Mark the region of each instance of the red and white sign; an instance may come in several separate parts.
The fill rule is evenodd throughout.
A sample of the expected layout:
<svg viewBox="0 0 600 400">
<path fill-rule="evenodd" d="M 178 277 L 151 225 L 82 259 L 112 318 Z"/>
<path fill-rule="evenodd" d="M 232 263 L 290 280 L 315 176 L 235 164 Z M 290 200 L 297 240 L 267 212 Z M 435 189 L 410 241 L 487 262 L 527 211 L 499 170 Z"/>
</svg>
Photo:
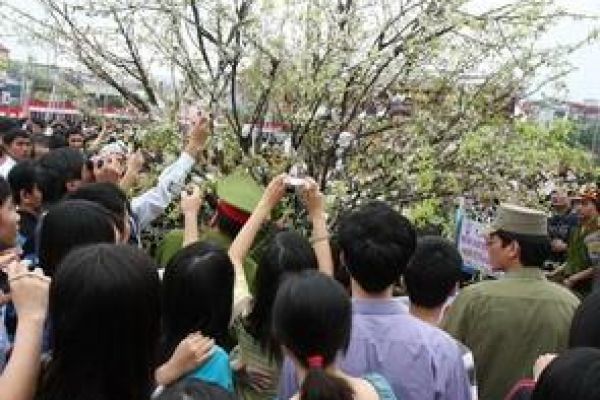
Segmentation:
<svg viewBox="0 0 600 400">
<path fill-rule="evenodd" d="M 32 113 L 37 113 L 50 115 L 71 116 L 78 116 L 82 114 L 75 102 L 69 101 L 54 101 L 30 100 L 19 106 L 4 105 L 0 105 L 0 116 L 4 116 L 14 118 L 27 118 Z M 97 114 L 107 118 L 126 119 L 135 118 L 135 111 L 126 108 L 108 107 L 97 109 Z"/>
</svg>

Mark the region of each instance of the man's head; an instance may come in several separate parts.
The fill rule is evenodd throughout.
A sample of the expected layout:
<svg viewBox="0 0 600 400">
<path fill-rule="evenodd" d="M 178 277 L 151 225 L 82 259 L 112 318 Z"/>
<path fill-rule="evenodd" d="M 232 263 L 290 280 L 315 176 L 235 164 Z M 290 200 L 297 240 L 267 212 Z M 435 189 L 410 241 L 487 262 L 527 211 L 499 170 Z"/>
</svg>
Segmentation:
<svg viewBox="0 0 600 400">
<path fill-rule="evenodd" d="M 564 211 L 569 209 L 571 204 L 570 199 L 566 191 L 560 189 L 553 191 L 550 197 L 551 204 L 554 209 L 558 211 Z"/>
<path fill-rule="evenodd" d="M 404 280 L 411 303 L 417 306 L 428 309 L 435 309 L 443 306 L 447 300 L 456 290 L 460 281 L 463 262 L 461 255 L 452 243 L 440 237 L 426 236 L 418 240 L 415 252 L 404 273 Z"/>
<path fill-rule="evenodd" d="M 18 128 L 16 121 L 10 118 L 0 116 L 0 138 L 2 138 L 7 134 Z M 0 142 L 0 154 L 2 155 L 6 154 L 6 150 L 4 146 L 3 140 L 1 141 Z"/>
<path fill-rule="evenodd" d="M 43 120 L 37 119 L 32 119 L 29 126 L 30 126 L 30 130 L 32 134 L 43 134 L 46 125 L 45 124 Z"/>
<path fill-rule="evenodd" d="M 68 145 L 64 135 L 59 132 L 55 132 L 52 136 L 49 136 L 49 149 L 52 150 L 68 147 Z"/>
<path fill-rule="evenodd" d="M 36 212 L 40 210 L 43 202 L 43 196 L 38 184 L 38 171 L 33 161 L 23 161 L 13 167 L 8 176 L 8 181 L 11 187 L 14 201 L 19 207 Z"/>
<path fill-rule="evenodd" d="M 502 204 L 498 209 L 495 221 L 492 225 L 487 242 L 488 254 L 491 265 L 496 270 L 510 270 L 521 267 L 541 267 L 551 254 L 550 242 L 547 229 L 547 218 L 544 212 L 508 204 Z"/>
<path fill-rule="evenodd" d="M 32 154 L 32 146 L 31 139 L 28 133 L 24 131 L 19 129 L 15 129 L 5 134 L 3 138 L 3 142 L 7 152 L 11 157 L 17 161 L 21 161 L 23 160 L 30 159 Z"/>
<path fill-rule="evenodd" d="M 581 207 L 581 199 L 582 201 L 580 194 L 572 190 L 571 189 L 568 193 L 570 203 L 571 207 L 571 213 L 574 214 L 579 215 Z"/>
<path fill-rule="evenodd" d="M 581 206 L 579 209 L 579 213 L 581 217 L 584 222 L 589 221 L 593 221 L 597 219 L 600 214 L 600 197 L 597 192 L 588 192 L 583 195 L 581 199 Z"/>
<path fill-rule="evenodd" d="M 398 281 L 413 253 L 416 245 L 416 234 L 411 222 L 383 202 L 373 202 L 343 217 L 340 222 L 338 234 L 343 260 L 354 282 L 369 295 L 378 295 L 383 293 Z"/>
<path fill-rule="evenodd" d="M 85 140 L 84 135 L 79 127 L 75 127 L 68 130 L 65 135 L 68 145 L 68 147 L 73 148 L 79 150 L 84 150 Z"/>
<path fill-rule="evenodd" d="M 58 202 L 66 193 L 76 191 L 82 183 L 82 173 L 85 167 L 84 158 L 81 152 L 70 148 L 61 148 L 49 152 L 38 161 L 38 166 L 40 187 L 43 194 L 44 202 L 52 204 Z"/>
<path fill-rule="evenodd" d="M 8 133 L 14 130 L 14 129 L 18 129 L 18 122 L 13 119 L 5 117 L 0 116 L 0 136 L 3 136 Z"/>
<path fill-rule="evenodd" d="M 5 249 L 14 247 L 17 243 L 19 215 L 16 210 L 13 200 L 10 186 L 4 178 L 0 177 L 0 247 Z"/>
<path fill-rule="evenodd" d="M 33 151 L 33 158 L 37 160 L 46 154 L 50 151 L 50 147 L 51 137 L 41 134 L 35 134 L 31 136 Z"/>
</svg>

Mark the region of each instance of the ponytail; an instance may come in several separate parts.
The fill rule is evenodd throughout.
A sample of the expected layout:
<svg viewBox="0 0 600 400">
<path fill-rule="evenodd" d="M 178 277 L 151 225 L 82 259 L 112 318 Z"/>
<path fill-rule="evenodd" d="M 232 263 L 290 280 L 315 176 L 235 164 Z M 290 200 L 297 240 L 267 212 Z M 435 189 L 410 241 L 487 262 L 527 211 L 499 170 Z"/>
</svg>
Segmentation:
<svg viewBox="0 0 600 400">
<path fill-rule="evenodd" d="M 354 396 L 354 392 L 345 380 L 330 374 L 324 369 L 323 360 L 322 356 L 315 356 L 308 359 L 308 365 L 309 369 L 300 389 L 300 400 L 353 400 Z"/>
<path fill-rule="evenodd" d="M 316 271 L 312 270 L 292 274 L 284 280 L 278 290 L 273 309 L 273 336 L 293 355 L 298 366 L 307 372 L 300 389 L 300 400 L 353 400 L 355 393 L 347 380 L 328 372 L 327 367 L 334 365 L 337 355 L 347 350 L 350 339 L 351 325 L 351 302 L 344 288 L 332 279 Z"/>
</svg>

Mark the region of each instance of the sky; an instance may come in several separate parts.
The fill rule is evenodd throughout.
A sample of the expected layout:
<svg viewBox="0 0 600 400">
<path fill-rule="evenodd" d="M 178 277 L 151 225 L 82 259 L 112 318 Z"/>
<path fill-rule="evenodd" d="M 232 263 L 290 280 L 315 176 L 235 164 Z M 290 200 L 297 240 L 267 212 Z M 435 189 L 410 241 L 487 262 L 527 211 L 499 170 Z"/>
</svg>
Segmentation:
<svg viewBox="0 0 600 400">
<path fill-rule="evenodd" d="M 569 60 L 577 69 L 564 80 L 568 90 L 567 96 L 569 99 L 579 101 L 589 99 L 600 100 L 600 41 L 583 49 L 572 55 Z M 11 56 L 18 59 L 26 59 L 30 55 L 39 62 L 50 63 L 56 59 L 53 50 L 36 48 L 19 40 L 19 38 L 7 32 L 0 32 L 0 42 L 11 50 Z M 549 44 L 571 43 L 582 38 L 596 26 L 600 26 L 600 21 L 578 21 L 574 23 L 562 23 L 551 30 L 545 40 Z M 565 6 L 569 11 L 590 14 L 600 17 L 600 0 L 557 0 L 559 4 Z M 0 8 L 2 2 L 17 6 L 28 12 L 36 12 L 35 1 L 31 0 L 0 0 Z M 472 0 L 473 9 L 485 8 L 507 2 L 509 0 Z"/>
<path fill-rule="evenodd" d="M 579 51 L 571 57 L 570 62 L 578 69 L 568 77 L 567 82 L 570 93 L 570 97 L 577 100 L 590 99 L 600 99 L 600 41 Z M 600 21 L 581 21 L 576 23 L 564 23 L 553 30 L 549 39 L 557 43 L 568 41 L 572 38 L 582 38 L 596 26 L 600 26 Z M 585 12 L 600 17 L 600 0 L 561 0 L 562 3 L 574 11 Z"/>
<path fill-rule="evenodd" d="M 567 95 L 568 99 L 577 101 L 590 100 L 600 100 L 600 40 L 594 44 L 587 46 L 572 54 L 568 61 L 575 67 L 575 71 L 566 77 L 565 81 L 568 91 Z M 595 28 L 600 27 L 600 21 L 587 20 L 574 22 L 563 22 L 552 28 L 541 45 L 569 44 L 583 39 Z M 556 0 L 557 4 L 572 12 L 600 17 L 600 0 Z M 473 0 L 471 6 L 475 10 L 482 10 L 509 2 L 505 0 Z M 511 4 L 520 0 L 511 0 Z"/>
</svg>

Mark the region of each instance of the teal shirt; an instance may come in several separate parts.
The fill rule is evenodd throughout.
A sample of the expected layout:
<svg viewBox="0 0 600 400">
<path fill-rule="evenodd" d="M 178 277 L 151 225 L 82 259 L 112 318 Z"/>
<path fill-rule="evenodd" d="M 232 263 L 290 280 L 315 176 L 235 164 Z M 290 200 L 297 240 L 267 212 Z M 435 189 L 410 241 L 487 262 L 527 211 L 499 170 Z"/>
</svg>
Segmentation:
<svg viewBox="0 0 600 400">
<path fill-rule="evenodd" d="M 197 379 L 209 383 L 217 385 L 230 392 L 233 393 L 233 376 L 229 360 L 229 355 L 220 346 L 215 346 L 214 352 L 210 359 L 199 368 L 187 376 L 188 379 Z"/>
<path fill-rule="evenodd" d="M 398 400 L 393 391 L 393 390 L 387 380 L 382 376 L 376 373 L 371 373 L 364 376 L 363 375 L 363 379 L 367 380 L 374 388 L 378 395 L 380 400 Z"/>
</svg>

